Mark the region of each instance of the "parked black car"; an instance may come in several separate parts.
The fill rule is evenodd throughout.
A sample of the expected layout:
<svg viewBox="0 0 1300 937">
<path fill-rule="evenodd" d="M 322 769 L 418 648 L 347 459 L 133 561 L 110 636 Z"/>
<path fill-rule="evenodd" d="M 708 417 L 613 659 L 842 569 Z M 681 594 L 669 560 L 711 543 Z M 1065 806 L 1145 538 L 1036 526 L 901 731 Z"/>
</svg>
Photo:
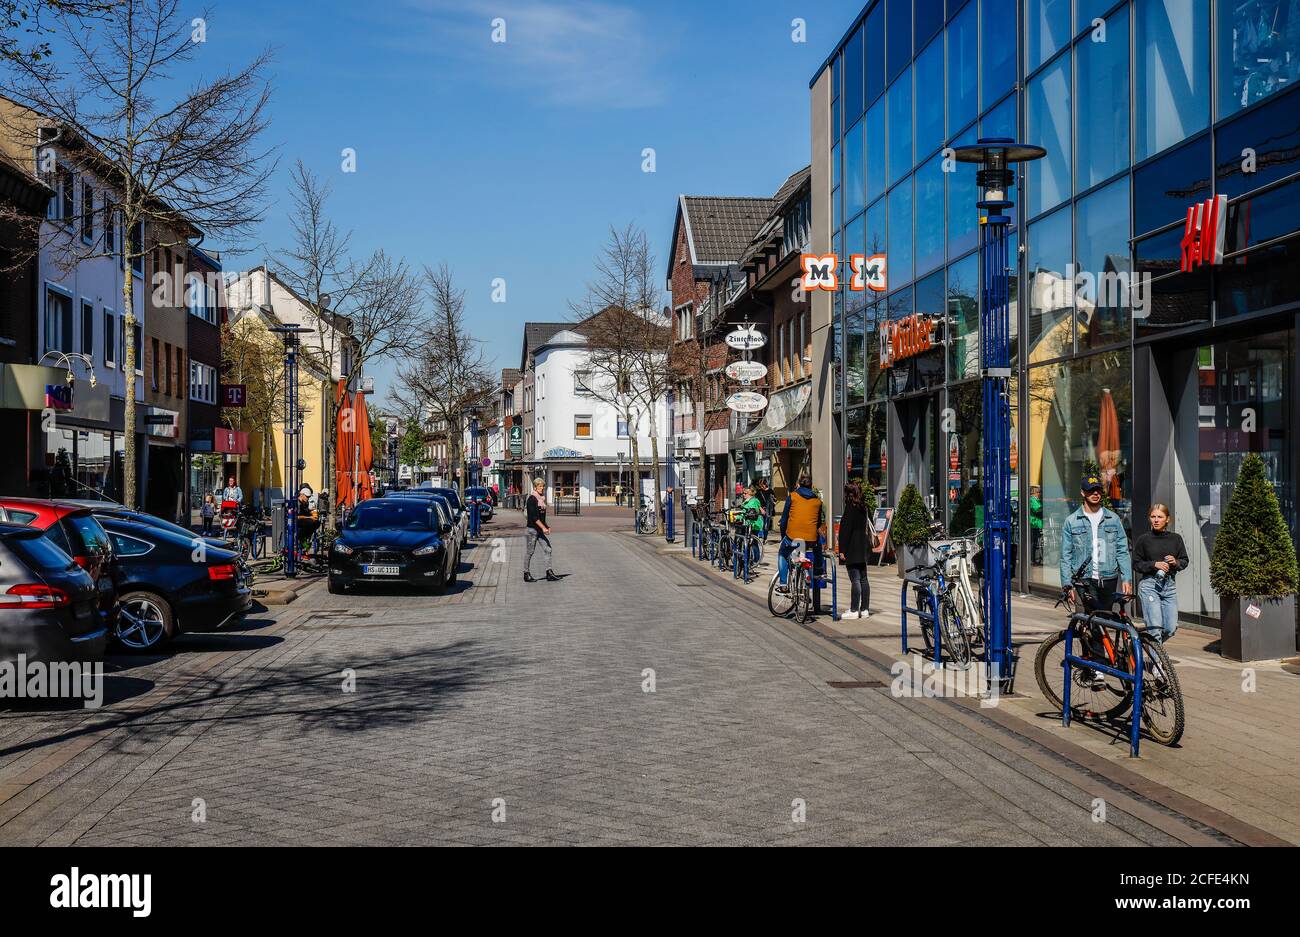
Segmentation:
<svg viewBox="0 0 1300 937">
<path fill-rule="evenodd" d="M 97 608 L 99 592 L 92 576 L 39 530 L 25 525 L 0 523 L 0 660 L 15 661 L 21 653 L 29 662 L 102 661 L 109 631 Z"/>
<path fill-rule="evenodd" d="M 339 594 L 355 583 L 400 583 L 440 593 L 455 580 L 460 553 L 455 538 L 456 529 L 440 498 L 386 497 L 363 502 L 352 512 L 330 551 L 328 585 L 330 593 Z"/>
<path fill-rule="evenodd" d="M 470 505 L 478 504 L 480 513 L 480 521 L 487 521 L 491 519 L 494 513 L 494 503 L 491 490 L 483 486 L 471 486 L 466 489 L 465 496 L 466 503 Z"/>
<path fill-rule="evenodd" d="M 114 502 L 85 499 L 70 499 L 70 503 L 80 504 L 90 508 L 94 516 L 99 520 L 112 519 L 134 521 L 192 539 L 201 537 L 210 547 L 226 550 L 232 549 L 231 542 L 215 537 L 205 537 L 182 526 L 145 512 L 131 509 Z M 242 555 L 236 554 L 237 558 L 236 563 L 242 580 L 251 587 L 253 581 L 253 573 Z"/>
<path fill-rule="evenodd" d="M 468 544 L 468 514 L 455 489 L 447 488 L 413 488 L 390 493 L 385 497 L 412 497 L 428 499 L 436 499 L 442 502 L 450 514 L 454 525 L 458 533 L 457 542 L 459 548 Z"/>
<path fill-rule="evenodd" d="M 192 533 L 180 534 L 141 521 L 104 516 L 99 519 L 112 540 L 120 571 L 119 588 L 121 611 L 115 637 L 125 646 L 134 650 L 149 649 L 183 631 L 201 631 L 219 628 L 243 615 L 251 606 L 252 590 L 240 576 L 237 552 L 196 539 Z"/>
</svg>

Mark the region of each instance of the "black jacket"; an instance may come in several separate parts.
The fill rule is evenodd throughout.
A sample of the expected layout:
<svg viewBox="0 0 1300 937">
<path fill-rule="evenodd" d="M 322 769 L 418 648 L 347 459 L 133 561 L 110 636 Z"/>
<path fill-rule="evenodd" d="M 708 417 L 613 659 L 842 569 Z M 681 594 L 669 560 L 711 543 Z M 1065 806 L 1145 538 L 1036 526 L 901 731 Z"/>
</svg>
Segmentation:
<svg viewBox="0 0 1300 937">
<path fill-rule="evenodd" d="M 1176 568 L 1170 571 L 1170 575 L 1187 568 L 1189 560 L 1183 540 L 1179 534 L 1167 530 L 1160 533 L 1149 531 L 1138 538 L 1132 550 L 1132 563 L 1134 570 L 1144 578 L 1149 578 L 1158 574 L 1153 563 L 1163 561 L 1166 555 L 1173 555 L 1176 559 Z"/>
<path fill-rule="evenodd" d="M 534 529 L 537 529 L 536 525 L 539 520 L 544 527 L 547 524 L 545 507 L 541 506 L 535 494 L 530 494 L 527 499 L 526 504 L 526 514 L 527 526 Z"/>
<path fill-rule="evenodd" d="M 866 564 L 872 544 L 870 519 L 864 508 L 848 505 L 840 520 L 839 531 L 838 552 L 844 555 L 846 564 L 854 565 Z"/>
</svg>

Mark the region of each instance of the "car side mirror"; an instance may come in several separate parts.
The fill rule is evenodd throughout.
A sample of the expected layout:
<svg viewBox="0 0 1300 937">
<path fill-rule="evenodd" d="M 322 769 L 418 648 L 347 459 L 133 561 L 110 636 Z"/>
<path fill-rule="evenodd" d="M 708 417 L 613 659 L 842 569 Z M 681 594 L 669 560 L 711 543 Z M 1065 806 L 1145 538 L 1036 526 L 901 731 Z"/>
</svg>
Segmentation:
<svg viewBox="0 0 1300 937">
<path fill-rule="evenodd" d="M 445 523 L 441 525 L 440 530 L 442 534 L 447 534 L 451 532 L 452 528 L 451 524 Z"/>
</svg>

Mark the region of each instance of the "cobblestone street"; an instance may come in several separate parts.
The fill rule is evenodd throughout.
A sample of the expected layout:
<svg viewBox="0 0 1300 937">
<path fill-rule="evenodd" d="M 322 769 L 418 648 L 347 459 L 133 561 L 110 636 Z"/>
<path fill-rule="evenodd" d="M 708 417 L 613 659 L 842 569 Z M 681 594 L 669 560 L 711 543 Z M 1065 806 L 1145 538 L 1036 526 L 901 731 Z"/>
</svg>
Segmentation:
<svg viewBox="0 0 1300 937">
<path fill-rule="evenodd" d="M 181 637 L 162 657 L 115 657 L 107 705 L 99 711 L 9 710 L 0 715 L 0 841 L 9 844 L 620 844 L 1116 844 L 1214 842 L 1214 837 L 1117 789 L 1106 794 L 1106 823 L 1093 822 L 1098 780 L 951 713 L 941 701 L 895 699 L 884 686 L 836 687 L 835 682 L 873 682 L 818 635 L 770 618 L 745 598 L 706 583 L 678 560 L 591 518 L 556 530 L 558 583 L 524 583 L 519 516 L 506 511 L 484 542 L 466 551 L 461 583 L 444 598 L 380 592 L 330 597 L 318 582 L 291 605 L 251 616 L 237 631 Z"/>
</svg>

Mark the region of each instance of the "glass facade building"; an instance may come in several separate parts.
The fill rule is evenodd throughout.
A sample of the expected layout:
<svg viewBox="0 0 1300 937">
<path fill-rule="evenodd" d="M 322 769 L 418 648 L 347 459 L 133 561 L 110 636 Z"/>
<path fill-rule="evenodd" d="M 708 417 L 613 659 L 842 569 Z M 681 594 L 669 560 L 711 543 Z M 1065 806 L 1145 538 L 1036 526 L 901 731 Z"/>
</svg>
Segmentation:
<svg viewBox="0 0 1300 937">
<path fill-rule="evenodd" d="M 848 477 L 865 477 L 889 505 L 913 482 L 954 534 L 981 525 L 978 212 L 974 167 L 952 161 L 950 149 L 987 137 L 1010 137 L 1044 147 L 1047 157 L 1021 167 L 1015 188 L 1012 296 L 1014 491 L 1018 520 L 1017 579 L 1021 587 L 1057 590 L 1061 523 L 1078 506 L 1081 475 L 1100 472 L 1111 504 L 1137 537 L 1151 502 L 1167 503 L 1193 563 L 1179 582 L 1179 606 L 1186 619 L 1216 625 L 1219 603 L 1209 584 L 1208 561 L 1240 461 L 1248 451 L 1263 455 L 1293 535 L 1296 528 L 1297 415 L 1295 333 L 1300 294 L 1300 183 L 1300 0 L 876 0 L 865 7 L 813 79 L 814 225 L 842 262 L 841 289 L 829 300 L 834 392 L 822 395 Z M 1183 270 L 1187 209 L 1221 194 L 1228 197 L 1222 261 Z M 852 254 L 887 255 L 888 291 L 851 291 L 847 260 Z M 932 347 L 900 355 L 892 336 L 918 321 L 931 331 Z"/>
</svg>

